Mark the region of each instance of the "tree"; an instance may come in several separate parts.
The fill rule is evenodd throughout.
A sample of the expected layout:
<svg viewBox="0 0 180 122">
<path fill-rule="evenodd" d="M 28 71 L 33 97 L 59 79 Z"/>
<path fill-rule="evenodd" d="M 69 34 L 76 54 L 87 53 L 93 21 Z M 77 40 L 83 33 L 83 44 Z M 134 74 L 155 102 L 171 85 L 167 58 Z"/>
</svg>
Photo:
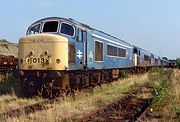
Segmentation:
<svg viewBox="0 0 180 122">
<path fill-rule="evenodd" d="M 180 58 L 177 58 L 176 61 L 177 67 L 180 68 Z"/>
<path fill-rule="evenodd" d="M 9 42 L 5 39 L 1 39 L 0 41 L 3 42 Z"/>
</svg>

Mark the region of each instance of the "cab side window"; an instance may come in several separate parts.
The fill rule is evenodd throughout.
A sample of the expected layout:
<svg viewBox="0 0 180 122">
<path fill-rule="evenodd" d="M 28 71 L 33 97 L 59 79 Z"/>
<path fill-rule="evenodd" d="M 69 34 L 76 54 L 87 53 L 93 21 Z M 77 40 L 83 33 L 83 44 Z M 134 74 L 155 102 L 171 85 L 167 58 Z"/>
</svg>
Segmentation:
<svg viewBox="0 0 180 122">
<path fill-rule="evenodd" d="M 77 33 L 78 31 L 77 36 L 77 40 L 78 42 L 82 42 L 83 40 L 83 36 L 82 31 L 83 30 L 79 29 L 78 29 Z"/>
<path fill-rule="evenodd" d="M 82 42 L 87 40 L 87 32 L 81 29 L 78 29 L 77 34 L 77 40 L 78 42 Z"/>
<path fill-rule="evenodd" d="M 82 30 L 80 28 L 79 30 L 78 37 L 78 41 L 81 41 L 82 43 L 83 38 L 82 34 Z"/>
</svg>

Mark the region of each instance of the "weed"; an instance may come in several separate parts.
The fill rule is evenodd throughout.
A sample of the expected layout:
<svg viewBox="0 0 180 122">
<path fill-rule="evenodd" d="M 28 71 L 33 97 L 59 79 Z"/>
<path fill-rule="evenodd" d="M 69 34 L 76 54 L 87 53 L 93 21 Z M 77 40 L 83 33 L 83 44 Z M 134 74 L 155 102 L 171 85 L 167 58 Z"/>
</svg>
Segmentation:
<svg viewBox="0 0 180 122">
<path fill-rule="evenodd" d="M 95 101 L 96 105 L 100 108 L 105 106 L 106 104 L 106 103 L 103 97 L 99 96 L 101 97 L 97 97 L 97 99 Z"/>
<path fill-rule="evenodd" d="M 128 72 L 124 71 L 121 73 L 121 78 L 128 78 L 129 75 Z"/>
<path fill-rule="evenodd" d="M 1 96 L 3 94 L 12 94 L 12 95 L 16 94 L 20 94 L 20 84 L 19 80 L 15 79 L 11 73 L 10 74 L 6 74 L 4 79 L 0 82 L 0 92 Z"/>
<path fill-rule="evenodd" d="M 91 112 L 105 106 L 109 103 L 116 99 L 118 99 L 125 94 L 122 93 L 129 91 L 127 90 L 130 90 L 132 85 L 137 86 L 144 83 L 145 82 L 147 82 L 147 74 L 144 75 L 136 76 L 131 77 L 133 78 L 122 79 L 124 80 L 119 80 L 119 82 L 114 82 L 110 84 L 112 85 L 103 84 L 101 88 L 99 87 L 95 87 L 92 92 L 83 91 L 83 93 L 81 92 L 76 94 L 75 98 L 70 96 L 65 97 L 65 99 L 54 103 L 53 105 L 53 109 L 49 109 L 45 111 L 37 112 L 33 114 L 33 119 L 31 116 L 29 119 L 29 115 L 25 115 L 21 117 L 17 118 L 16 122 L 17 121 L 32 121 L 30 120 L 37 121 L 68 121 L 66 122 L 74 121 L 82 117 L 82 116 Z M 9 117 L 8 120 L 10 121 Z M 136 83 L 133 82 L 136 81 Z"/>
<path fill-rule="evenodd" d="M 154 100 L 153 108 L 155 109 L 159 109 L 167 104 L 168 97 L 169 95 L 167 89 L 161 85 L 157 84 L 159 85 L 156 85 L 154 89 L 155 93 Z"/>
<path fill-rule="evenodd" d="M 154 102 L 152 106 L 153 108 L 158 110 L 163 107 L 169 103 L 169 99 L 170 101 L 173 97 L 173 87 L 172 76 L 173 70 L 171 69 L 156 68 L 152 68 L 149 72 L 149 73 L 148 77 L 150 81 L 157 81 L 158 83 L 159 84 L 155 84 L 154 89 L 155 93 L 154 98 Z"/>
<path fill-rule="evenodd" d="M 138 85 L 139 84 L 135 81 L 132 86 L 130 86 L 131 89 L 136 88 Z"/>
<path fill-rule="evenodd" d="M 176 118 L 180 119 L 180 105 L 176 105 L 178 106 L 174 106 L 172 109 L 173 113 L 174 113 Z"/>
<path fill-rule="evenodd" d="M 160 73 L 161 75 L 163 70 L 162 68 L 151 68 L 153 69 L 149 70 L 148 75 L 148 79 L 151 81 L 158 81 L 160 77 Z"/>
</svg>

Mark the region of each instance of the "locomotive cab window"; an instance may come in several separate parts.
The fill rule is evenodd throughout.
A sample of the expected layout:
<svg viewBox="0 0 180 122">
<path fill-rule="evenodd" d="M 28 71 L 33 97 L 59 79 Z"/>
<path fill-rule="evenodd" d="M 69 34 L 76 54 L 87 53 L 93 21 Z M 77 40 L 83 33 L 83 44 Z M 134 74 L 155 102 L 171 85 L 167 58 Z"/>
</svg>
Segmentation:
<svg viewBox="0 0 180 122">
<path fill-rule="evenodd" d="M 101 42 L 95 41 L 95 61 L 103 61 L 103 43 Z"/>
<path fill-rule="evenodd" d="M 49 21 L 44 23 L 43 32 L 57 32 L 58 28 L 58 26 L 59 22 L 57 21 Z"/>
<path fill-rule="evenodd" d="M 77 41 L 82 42 L 86 41 L 87 39 L 87 32 L 83 30 L 79 29 L 78 30 L 78 35 L 77 33 L 78 37 L 77 35 Z"/>
<path fill-rule="evenodd" d="M 36 34 L 38 34 L 40 30 L 40 24 L 38 24 L 34 26 L 29 29 L 27 35 Z"/>
<path fill-rule="evenodd" d="M 61 26 L 60 33 L 63 34 L 70 36 L 74 36 L 75 31 L 74 27 L 68 24 L 64 23 L 62 23 Z"/>
<path fill-rule="evenodd" d="M 83 41 L 82 37 L 83 39 L 82 30 L 80 29 L 78 29 L 77 37 L 77 41 L 82 42 Z"/>
</svg>

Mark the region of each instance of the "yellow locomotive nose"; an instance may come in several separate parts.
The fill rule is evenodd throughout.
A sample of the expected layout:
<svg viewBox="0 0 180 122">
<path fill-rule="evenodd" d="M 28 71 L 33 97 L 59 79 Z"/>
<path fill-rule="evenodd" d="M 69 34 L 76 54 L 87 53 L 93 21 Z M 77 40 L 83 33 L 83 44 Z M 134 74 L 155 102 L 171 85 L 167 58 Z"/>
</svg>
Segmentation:
<svg viewBox="0 0 180 122">
<path fill-rule="evenodd" d="M 19 40 L 19 69 L 22 70 L 64 70 L 68 65 L 68 39 L 64 37 L 58 35 L 50 34 L 35 34 L 37 35 L 32 35 L 26 36 L 24 37 Z"/>
</svg>

